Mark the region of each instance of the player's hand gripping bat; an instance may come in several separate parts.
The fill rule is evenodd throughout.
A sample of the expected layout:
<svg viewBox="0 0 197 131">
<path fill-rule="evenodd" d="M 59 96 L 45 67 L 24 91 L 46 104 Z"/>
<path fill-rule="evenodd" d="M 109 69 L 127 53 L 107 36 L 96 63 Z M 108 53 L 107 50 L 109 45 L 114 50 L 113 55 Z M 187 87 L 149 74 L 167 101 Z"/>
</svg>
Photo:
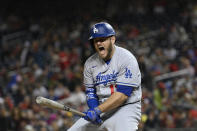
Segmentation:
<svg viewBox="0 0 197 131">
<path fill-rule="evenodd" d="M 55 109 L 68 111 L 80 116 L 85 116 L 85 114 L 81 112 L 67 106 L 52 100 L 39 96 L 36 98 L 36 103 L 40 105 Z"/>
</svg>

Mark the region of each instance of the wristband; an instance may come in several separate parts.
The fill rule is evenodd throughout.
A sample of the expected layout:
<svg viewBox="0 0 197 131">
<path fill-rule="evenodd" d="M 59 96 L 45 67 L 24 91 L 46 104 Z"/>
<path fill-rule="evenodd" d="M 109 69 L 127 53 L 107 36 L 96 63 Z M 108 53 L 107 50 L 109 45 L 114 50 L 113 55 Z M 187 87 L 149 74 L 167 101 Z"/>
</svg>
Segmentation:
<svg viewBox="0 0 197 131">
<path fill-rule="evenodd" d="M 86 88 L 86 96 L 87 104 L 90 109 L 93 109 L 99 105 L 98 96 L 96 94 L 96 89 L 94 88 Z"/>
</svg>

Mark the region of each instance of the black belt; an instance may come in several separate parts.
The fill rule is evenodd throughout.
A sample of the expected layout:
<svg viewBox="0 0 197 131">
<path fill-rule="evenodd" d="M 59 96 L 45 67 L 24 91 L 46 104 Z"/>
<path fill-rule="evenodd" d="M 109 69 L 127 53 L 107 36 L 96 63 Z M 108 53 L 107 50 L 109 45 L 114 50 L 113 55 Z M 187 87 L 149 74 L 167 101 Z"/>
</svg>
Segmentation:
<svg viewBox="0 0 197 131">
<path fill-rule="evenodd" d="M 131 103 L 127 103 L 120 106 L 120 107 L 131 104 L 134 104 L 141 101 L 142 100 L 139 100 Z"/>
</svg>

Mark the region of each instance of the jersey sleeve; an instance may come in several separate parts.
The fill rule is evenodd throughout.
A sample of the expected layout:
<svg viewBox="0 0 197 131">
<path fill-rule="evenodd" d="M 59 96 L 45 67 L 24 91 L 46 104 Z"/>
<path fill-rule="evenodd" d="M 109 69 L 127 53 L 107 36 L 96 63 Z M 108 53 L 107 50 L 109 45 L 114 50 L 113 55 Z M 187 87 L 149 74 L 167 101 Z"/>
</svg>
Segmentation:
<svg viewBox="0 0 197 131">
<path fill-rule="evenodd" d="M 119 74 L 117 80 L 117 85 L 121 85 L 133 87 L 139 87 L 141 83 L 141 75 L 137 61 L 135 57 L 134 56 L 131 56 L 127 57 L 123 57 L 125 58 L 121 59 L 120 66 Z"/>
<path fill-rule="evenodd" d="M 88 65 L 90 64 L 87 62 L 86 62 L 84 66 L 84 73 L 83 71 L 84 79 L 84 86 L 87 87 L 94 87 L 93 79 L 91 70 Z"/>
</svg>

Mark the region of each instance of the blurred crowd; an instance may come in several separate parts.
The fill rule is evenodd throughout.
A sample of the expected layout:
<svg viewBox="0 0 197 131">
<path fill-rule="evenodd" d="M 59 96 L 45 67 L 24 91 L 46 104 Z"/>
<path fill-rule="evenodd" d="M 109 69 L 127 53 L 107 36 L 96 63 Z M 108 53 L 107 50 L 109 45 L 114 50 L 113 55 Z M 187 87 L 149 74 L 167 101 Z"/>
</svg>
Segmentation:
<svg viewBox="0 0 197 131">
<path fill-rule="evenodd" d="M 0 124 L 0 131 L 62 131 L 67 129 L 80 117 L 69 112 L 59 111 L 41 107 L 35 103 L 35 97 L 41 96 L 58 101 L 78 110 L 83 112 L 87 108 L 86 99 L 84 92 L 85 88 L 83 85 L 83 65 L 85 61 L 94 51 L 91 47 L 88 41 L 88 28 L 95 22 L 106 21 L 112 24 L 116 31 L 117 45 L 127 48 L 135 55 L 138 60 L 142 75 L 142 88 L 143 92 L 142 107 L 142 120 L 139 126 L 140 130 L 149 131 L 157 129 L 197 128 L 197 63 L 197 2 L 184 0 L 178 2 L 167 0 L 161 0 L 157 1 L 153 0 L 147 1 L 143 0 L 135 1 L 127 1 L 123 4 L 117 0 L 113 1 L 106 1 L 98 2 L 90 8 L 91 12 L 84 10 L 71 11 L 70 16 L 64 16 L 60 4 L 55 3 L 56 8 L 51 8 L 59 10 L 58 14 L 42 14 L 42 16 L 35 14 L 26 18 L 26 14 L 21 5 L 21 9 L 7 14 L 7 15 L 0 13 Z M 165 74 L 175 73 L 180 71 L 186 72 L 178 75 L 156 78 Z M 102 12 L 95 7 L 103 7 Z M 96 12 L 100 17 L 95 16 Z"/>
</svg>

